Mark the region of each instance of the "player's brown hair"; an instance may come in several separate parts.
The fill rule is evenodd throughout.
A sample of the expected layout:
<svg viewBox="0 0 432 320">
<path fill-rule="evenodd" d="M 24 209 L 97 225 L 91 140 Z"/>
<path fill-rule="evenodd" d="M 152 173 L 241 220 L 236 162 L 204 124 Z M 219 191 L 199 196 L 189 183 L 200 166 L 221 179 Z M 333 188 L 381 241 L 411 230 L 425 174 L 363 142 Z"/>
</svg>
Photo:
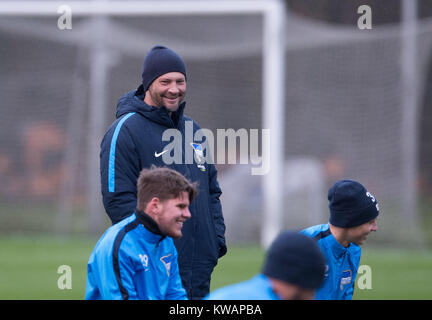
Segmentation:
<svg viewBox="0 0 432 320">
<path fill-rule="evenodd" d="M 178 172 L 169 168 L 152 166 L 150 169 L 144 169 L 141 171 L 137 181 L 137 206 L 138 210 L 144 211 L 147 204 L 153 197 L 157 197 L 162 201 L 178 198 L 182 192 L 188 193 L 190 204 L 197 195 L 197 184 L 189 181 L 181 174 Z"/>
</svg>

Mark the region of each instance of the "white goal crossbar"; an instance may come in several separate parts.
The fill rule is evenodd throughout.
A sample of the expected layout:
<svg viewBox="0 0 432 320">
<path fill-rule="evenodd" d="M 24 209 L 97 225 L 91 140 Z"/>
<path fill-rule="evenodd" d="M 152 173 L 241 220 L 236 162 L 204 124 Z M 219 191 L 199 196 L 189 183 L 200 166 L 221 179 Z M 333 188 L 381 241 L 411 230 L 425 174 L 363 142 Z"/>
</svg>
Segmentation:
<svg viewBox="0 0 432 320">
<path fill-rule="evenodd" d="M 263 20 L 263 80 L 262 110 L 263 118 L 262 127 L 270 129 L 270 154 L 269 171 L 263 178 L 264 201 L 263 212 L 262 232 L 261 237 L 263 246 L 267 247 L 279 231 L 282 225 L 283 195 L 284 132 L 283 128 L 284 110 L 284 47 L 285 6 L 283 1 L 275 0 L 257 0 L 253 1 L 237 0 L 203 1 L 65 1 L 61 2 L 53 1 L 0 1 L 0 16 L 60 16 L 58 9 L 62 6 L 66 5 L 70 7 L 72 16 L 151 16 L 182 15 L 228 15 L 232 14 L 241 15 L 262 14 Z M 90 103 L 90 121 L 95 136 L 102 136 L 103 127 L 100 118 L 104 105 Z M 91 68 L 92 77 L 99 78 L 106 76 L 104 63 L 99 63 Z M 91 161 L 96 162 L 92 168 L 93 183 L 99 183 L 97 155 Z M 95 140 L 89 148 L 90 151 L 100 142 Z M 94 80 L 90 82 L 101 87 L 101 81 Z M 90 92 L 99 92 L 105 88 L 98 87 Z"/>
</svg>

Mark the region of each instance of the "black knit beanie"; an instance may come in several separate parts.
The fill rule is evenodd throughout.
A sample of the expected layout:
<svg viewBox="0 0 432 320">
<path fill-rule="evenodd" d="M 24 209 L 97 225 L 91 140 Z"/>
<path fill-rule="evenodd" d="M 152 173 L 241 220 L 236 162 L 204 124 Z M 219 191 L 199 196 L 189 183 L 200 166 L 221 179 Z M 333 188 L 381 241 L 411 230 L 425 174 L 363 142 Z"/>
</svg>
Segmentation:
<svg viewBox="0 0 432 320">
<path fill-rule="evenodd" d="M 180 56 L 176 53 L 170 49 L 159 45 L 154 47 L 149 51 L 144 60 L 143 65 L 142 77 L 142 81 L 144 92 L 146 92 L 148 88 L 155 79 L 164 74 L 171 72 L 180 72 L 186 76 L 186 68 L 184 62 Z"/>
<path fill-rule="evenodd" d="M 374 219 L 378 216 L 379 212 L 378 204 L 374 196 L 367 191 L 364 186 L 357 182 L 352 180 L 341 180 L 334 183 L 334 184 L 329 190 L 328 195 L 330 214 L 329 223 L 338 227 L 345 228 L 354 227 L 365 223 Z"/>
<path fill-rule="evenodd" d="M 263 266 L 262 273 L 267 276 L 273 278 L 295 285 L 305 288 L 315 289 L 321 286 L 324 280 L 325 266 L 325 259 L 316 241 L 304 235 L 297 232 L 288 231 L 284 231 L 273 241 L 267 252 L 266 258 Z"/>
</svg>

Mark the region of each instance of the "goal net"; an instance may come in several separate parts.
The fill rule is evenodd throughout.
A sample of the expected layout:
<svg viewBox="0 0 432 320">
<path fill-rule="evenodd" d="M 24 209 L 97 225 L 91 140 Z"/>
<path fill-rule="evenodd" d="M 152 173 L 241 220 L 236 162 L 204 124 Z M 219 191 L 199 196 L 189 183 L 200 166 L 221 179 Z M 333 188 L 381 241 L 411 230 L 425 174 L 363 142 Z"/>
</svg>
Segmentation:
<svg viewBox="0 0 432 320">
<path fill-rule="evenodd" d="M 246 129 L 250 137 L 251 129 L 263 129 L 263 20 L 261 14 L 190 15 L 184 13 L 163 15 L 72 16 L 72 29 L 59 30 L 57 23 L 60 14 L 47 16 L 36 14 L 2 16 L 0 20 L 0 84 L 1 109 L 0 126 L 0 208 L 2 234 L 22 233 L 69 234 L 100 233 L 110 224 L 102 206 L 97 158 L 101 136 L 103 132 L 115 118 L 117 100 L 125 93 L 139 86 L 144 53 L 158 43 L 177 51 L 185 60 L 188 72 L 188 88 L 185 113 L 216 135 L 216 129 Z M 279 228 L 299 229 L 328 221 L 327 190 L 335 180 L 345 178 L 359 180 L 377 199 L 380 206 L 379 231 L 370 238 L 371 242 L 418 246 L 423 243 L 423 229 L 420 225 L 416 188 L 410 188 L 417 177 L 415 154 L 406 154 L 404 130 L 405 109 L 401 55 L 403 45 L 399 25 L 390 25 L 363 32 L 354 27 L 338 27 L 317 23 L 289 13 L 285 26 L 285 70 L 282 150 L 285 164 L 277 174 L 284 179 L 278 199 L 282 199 L 283 217 Z M 272 214 L 265 215 L 265 189 L 262 176 L 250 174 L 253 164 L 229 164 L 220 160 L 216 164 L 223 193 L 221 198 L 229 243 L 259 243 L 262 226 Z M 420 23 L 417 33 L 420 89 L 428 61 L 432 36 L 432 21 Z M 97 65 L 104 65 L 103 73 L 97 73 Z"/>
</svg>

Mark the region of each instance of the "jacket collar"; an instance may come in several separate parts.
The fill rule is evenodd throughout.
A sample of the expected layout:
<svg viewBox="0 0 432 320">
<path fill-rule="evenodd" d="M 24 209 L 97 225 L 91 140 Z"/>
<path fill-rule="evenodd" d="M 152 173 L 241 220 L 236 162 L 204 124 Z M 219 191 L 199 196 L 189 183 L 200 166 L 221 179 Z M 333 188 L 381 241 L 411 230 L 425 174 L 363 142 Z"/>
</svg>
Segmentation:
<svg viewBox="0 0 432 320">
<path fill-rule="evenodd" d="M 347 247 L 342 246 L 335 238 L 332 234 L 331 235 L 327 237 L 327 245 L 335 257 L 336 258 L 338 259 L 344 255 L 348 250 L 351 246 L 353 244 L 351 244 Z"/>
<path fill-rule="evenodd" d="M 146 229 L 152 233 L 161 237 L 158 243 L 160 243 L 166 236 L 167 235 L 163 234 L 156 222 L 149 216 L 144 212 L 140 210 L 136 209 L 136 215 L 138 220 Z"/>
</svg>

